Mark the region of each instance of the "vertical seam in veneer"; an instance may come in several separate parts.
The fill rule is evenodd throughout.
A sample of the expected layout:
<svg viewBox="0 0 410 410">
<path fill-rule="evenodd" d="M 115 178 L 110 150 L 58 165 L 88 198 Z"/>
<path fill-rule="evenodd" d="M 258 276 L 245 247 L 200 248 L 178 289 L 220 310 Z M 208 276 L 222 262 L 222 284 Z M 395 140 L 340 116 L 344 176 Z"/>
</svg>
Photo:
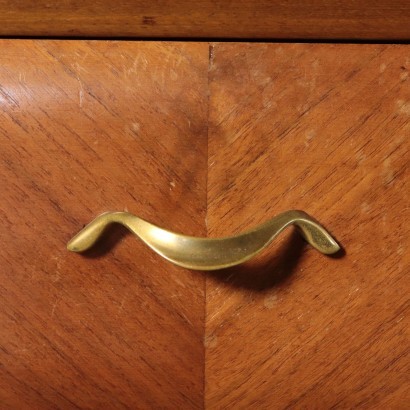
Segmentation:
<svg viewBox="0 0 410 410">
<path fill-rule="evenodd" d="M 205 231 L 206 237 L 209 234 L 208 229 L 208 216 L 209 194 L 209 127 L 210 105 L 210 71 L 212 63 L 213 55 L 213 51 L 214 45 L 210 41 L 208 44 L 208 56 L 207 79 L 207 116 L 206 125 L 207 129 L 206 154 L 206 188 Z M 206 409 L 205 402 L 206 398 L 205 394 L 206 390 L 206 332 L 207 306 L 207 275 L 205 275 L 204 284 L 204 316 L 203 339 L 203 384 L 203 409 Z"/>
</svg>

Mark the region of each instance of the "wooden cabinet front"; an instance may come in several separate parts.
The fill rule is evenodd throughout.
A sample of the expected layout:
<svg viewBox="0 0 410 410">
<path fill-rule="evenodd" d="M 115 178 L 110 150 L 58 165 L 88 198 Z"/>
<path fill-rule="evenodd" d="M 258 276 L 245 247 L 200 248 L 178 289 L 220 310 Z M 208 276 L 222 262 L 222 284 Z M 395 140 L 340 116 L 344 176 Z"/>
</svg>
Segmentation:
<svg viewBox="0 0 410 410">
<path fill-rule="evenodd" d="M 410 134 L 410 48 L 406 45 L 290 44 L 99 41 L 0 40 L 0 213 L 3 226 L 0 234 L 0 401 L 2 408 L 212 408 L 404 408 L 407 399 L 408 343 L 408 141 Z M 304 209 L 326 226 L 345 249 L 335 258 L 323 256 L 305 244 L 295 231 L 284 232 L 262 255 L 244 265 L 217 272 L 196 272 L 172 266 L 122 229 L 112 228 L 94 250 L 82 255 L 67 252 L 65 243 L 85 224 L 104 210 L 127 210 L 170 230 L 197 236 L 222 236 L 241 232 L 287 209 Z"/>
</svg>

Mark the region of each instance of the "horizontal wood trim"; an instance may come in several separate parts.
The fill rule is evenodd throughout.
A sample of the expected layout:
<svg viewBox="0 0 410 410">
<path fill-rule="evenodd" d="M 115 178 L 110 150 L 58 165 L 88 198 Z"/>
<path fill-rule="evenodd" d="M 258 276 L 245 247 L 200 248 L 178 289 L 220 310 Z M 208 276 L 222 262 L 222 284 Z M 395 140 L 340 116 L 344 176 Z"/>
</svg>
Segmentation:
<svg viewBox="0 0 410 410">
<path fill-rule="evenodd" d="M 193 2 L 189 0 L 159 1 L 123 0 L 119 2 L 104 0 L 89 2 L 74 0 L 59 2 L 20 0 L 0 0 L 0 36 L 36 36 L 89 37 L 192 38 L 285 39 L 399 40 L 410 40 L 410 2 L 402 0 L 378 0 L 328 1 L 322 0 L 298 1 L 257 1 L 253 0 L 223 1 L 204 0 Z"/>
</svg>

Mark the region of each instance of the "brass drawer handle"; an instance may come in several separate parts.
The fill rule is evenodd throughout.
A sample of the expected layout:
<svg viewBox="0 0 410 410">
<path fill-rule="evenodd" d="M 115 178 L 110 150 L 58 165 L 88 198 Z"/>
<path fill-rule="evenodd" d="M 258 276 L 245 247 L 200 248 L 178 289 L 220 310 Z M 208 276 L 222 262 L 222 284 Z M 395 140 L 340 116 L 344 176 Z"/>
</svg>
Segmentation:
<svg viewBox="0 0 410 410">
<path fill-rule="evenodd" d="M 74 252 L 82 252 L 93 246 L 108 225 L 112 223 L 118 223 L 126 227 L 157 253 L 174 264 L 190 269 L 201 270 L 215 270 L 229 267 L 245 262 L 254 256 L 267 246 L 280 232 L 290 225 L 295 225 L 307 242 L 319 251 L 325 254 L 332 254 L 337 252 L 340 248 L 338 244 L 326 230 L 303 211 L 291 210 L 278 215 L 269 221 L 239 235 L 222 238 L 199 238 L 175 233 L 156 226 L 128 212 L 110 212 L 100 215 L 86 226 L 68 242 L 67 249 Z"/>
</svg>

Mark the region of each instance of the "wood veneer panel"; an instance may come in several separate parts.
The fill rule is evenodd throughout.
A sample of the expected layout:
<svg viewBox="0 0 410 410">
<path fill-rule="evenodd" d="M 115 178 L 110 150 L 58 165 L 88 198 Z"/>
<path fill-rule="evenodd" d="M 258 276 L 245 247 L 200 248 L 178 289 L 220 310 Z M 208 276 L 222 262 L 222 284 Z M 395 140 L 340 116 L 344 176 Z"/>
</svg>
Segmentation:
<svg viewBox="0 0 410 410">
<path fill-rule="evenodd" d="M 140 43 L 120 42 L 4 41 L 0 43 L 0 214 L 2 222 L 0 257 L 0 401 L 2 408 L 201 408 L 203 403 L 204 277 L 199 274 L 175 267 L 163 260 L 134 238 L 115 228 L 96 251 L 83 256 L 65 251 L 69 238 L 101 211 L 126 209 L 162 226 L 194 235 L 204 235 L 206 192 L 206 138 L 208 46 L 204 44 Z"/>
<path fill-rule="evenodd" d="M 282 211 L 294 208 L 307 211 L 326 225 L 345 248 L 346 255 L 337 259 L 326 257 L 306 246 L 298 235 L 284 234 L 260 257 L 246 265 L 209 275 L 207 281 L 206 348 L 206 408 L 404 408 L 408 402 L 407 377 L 409 369 L 408 350 L 409 229 L 408 142 L 410 135 L 410 47 L 389 45 L 249 44 L 214 44 L 211 55 L 210 84 L 208 206 L 207 224 L 211 236 L 233 234 L 255 225 Z"/>
<path fill-rule="evenodd" d="M 184 0 L 167 1 L 125 0 L 114 2 L 110 0 L 102 0 L 89 2 L 72 0 L 58 2 L 21 0 L 0 0 L 0 35 L 7 36 L 85 36 L 102 37 L 166 37 L 257 38 L 264 39 L 268 38 L 345 39 L 410 39 L 410 5 L 408 1 L 400 0 L 368 0 L 340 1 L 318 0 L 305 1 L 253 0 L 222 1 L 202 0 L 198 1 Z"/>
</svg>

